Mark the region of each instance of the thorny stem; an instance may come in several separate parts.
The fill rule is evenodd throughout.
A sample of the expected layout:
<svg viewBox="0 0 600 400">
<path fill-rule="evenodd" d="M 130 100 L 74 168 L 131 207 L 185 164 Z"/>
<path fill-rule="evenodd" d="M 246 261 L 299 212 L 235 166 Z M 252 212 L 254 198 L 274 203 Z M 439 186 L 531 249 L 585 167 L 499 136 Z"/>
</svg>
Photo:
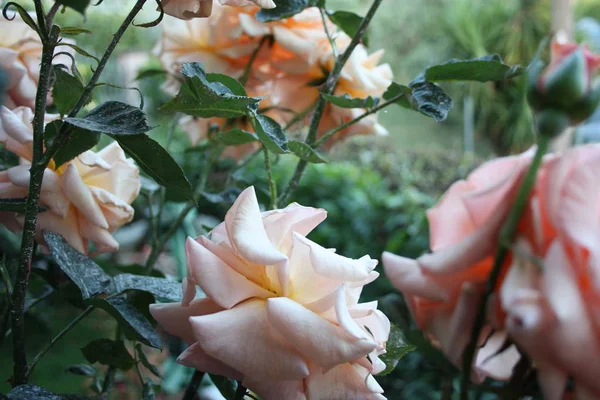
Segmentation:
<svg viewBox="0 0 600 400">
<path fill-rule="evenodd" d="M 43 40 L 43 44 L 40 74 L 35 103 L 35 112 L 33 122 L 32 165 L 30 169 L 30 177 L 19 260 L 15 285 L 12 300 L 11 316 L 13 345 L 13 376 L 12 385 L 16 386 L 27 383 L 28 375 L 28 368 L 25 344 L 24 307 L 31 268 L 31 259 L 33 252 L 41 187 L 45 168 L 37 165 L 43 155 L 43 138 L 45 122 L 46 101 L 49 89 L 53 55 L 58 37 L 58 30 L 53 29 L 48 38 Z M 40 4 L 36 0 L 36 11 L 38 11 L 39 24 L 44 25 L 43 11 Z"/>
<path fill-rule="evenodd" d="M 330 137 L 346 128 L 359 122 L 363 119 L 395 103 L 406 95 L 400 94 L 381 104 L 367 111 L 361 115 L 350 121 L 338 126 L 323 134 L 313 145 L 314 148 L 318 148 L 322 144 L 327 141 Z"/>
<path fill-rule="evenodd" d="M 352 39 L 350 43 L 340 57 L 336 59 L 334 66 L 327 79 L 321 89 L 321 94 L 332 94 L 340 77 L 343 68 L 355 49 L 360 43 L 365 34 L 370 23 L 383 0 L 374 0 L 370 8 L 358 28 L 357 32 Z M 308 134 L 305 141 L 308 145 L 312 146 L 317 139 L 318 129 L 326 107 L 329 101 L 320 95 L 310 122 Z M 278 200 L 279 204 L 285 205 L 290 199 L 298 185 L 301 178 L 308 164 L 305 160 L 300 160 L 288 185 Z"/>
<path fill-rule="evenodd" d="M 204 376 L 204 372 L 196 370 L 194 373 L 182 399 L 183 400 L 195 400 L 200 385 Z"/>
<path fill-rule="evenodd" d="M 484 325 L 486 317 L 487 303 L 497 285 L 504 263 L 509 252 L 508 244 L 512 243 L 516 234 L 519 222 L 524 212 L 540 166 L 544 155 L 548 149 L 549 140 L 542 135 L 539 140 L 538 147 L 533 160 L 520 187 L 507 219 L 500 232 L 500 239 L 493 266 L 486 285 L 486 290 L 482 295 L 478 307 L 469 342 L 463 353 L 462 371 L 460 383 L 460 400 L 468 400 L 468 391 L 470 383 L 470 378 L 472 366 L 479 338 Z"/>
<path fill-rule="evenodd" d="M 95 309 L 93 306 L 89 306 L 78 316 L 72 321 L 56 336 L 36 355 L 28 367 L 30 376 L 34 369 L 37 364 L 41 359 L 57 342 L 71 330 L 82 320 Z"/>
<path fill-rule="evenodd" d="M 268 183 L 269 185 L 271 202 L 270 205 L 270 209 L 272 210 L 277 208 L 277 187 L 275 182 L 273 178 L 270 160 L 269 157 L 269 153 L 265 146 L 263 147 L 265 168 L 267 172 Z"/>
<path fill-rule="evenodd" d="M 35 103 L 35 112 L 33 122 L 33 147 L 29 186 L 25 213 L 20 255 L 14 292 L 12 301 L 11 318 L 13 334 L 13 374 L 12 385 L 16 386 L 27 383 L 28 377 L 28 369 L 25 345 L 24 306 L 30 273 L 40 196 L 41 186 L 45 169 L 52 158 L 65 142 L 67 130 L 67 124 L 62 124 L 57 138 L 45 153 L 43 149 L 43 141 L 47 95 L 49 90 L 53 56 L 60 32 L 58 28 L 52 27 L 49 34 L 47 31 L 46 20 L 40 0 L 34 0 L 43 44 L 40 74 Z M 70 118 L 75 116 L 88 101 L 95 86 L 114 49 L 124 33 L 144 4 L 147 0 L 138 0 L 136 4 L 115 35 L 84 91 L 69 114 Z"/>
</svg>

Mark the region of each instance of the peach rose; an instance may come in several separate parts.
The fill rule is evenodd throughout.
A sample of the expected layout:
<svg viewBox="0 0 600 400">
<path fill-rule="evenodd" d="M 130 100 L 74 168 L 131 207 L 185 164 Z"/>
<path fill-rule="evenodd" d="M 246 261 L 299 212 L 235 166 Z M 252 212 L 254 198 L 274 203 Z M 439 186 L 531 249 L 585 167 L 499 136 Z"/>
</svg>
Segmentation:
<svg viewBox="0 0 600 400">
<path fill-rule="evenodd" d="M 598 183 L 600 179 L 600 148 L 596 145 L 588 145 L 574 148 L 546 163 L 539 174 L 538 183 L 531 203 L 533 207 L 531 253 L 543 261 L 543 267 L 524 263 L 510 272 L 515 277 L 506 280 L 502 288 L 502 304 L 508 315 L 506 324 L 508 333 L 530 357 L 538 370 L 538 378 L 546 399 L 562 399 L 569 376 L 574 380 L 577 398 L 600 398 L 600 382 L 597 375 L 600 370 L 600 266 L 599 261 L 600 241 L 598 195 Z"/>
<path fill-rule="evenodd" d="M 10 109 L 20 106 L 34 108 L 42 53 L 42 44 L 36 32 L 25 23 L 18 14 L 15 14 L 14 19 L 10 21 L 0 17 L 0 65 L 7 73 L 9 81 L 4 105 Z M 68 56 L 60 55 L 54 59 L 54 64 L 67 64 L 71 62 Z M 73 52 L 67 47 L 61 47 L 56 52 Z"/>
<path fill-rule="evenodd" d="M 49 210 L 38 215 L 38 231 L 49 230 L 59 233 L 75 248 L 84 253 L 88 252 L 90 242 L 94 243 L 97 252 L 115 251 L 120 247 L 110 233 L 133 219 L 134 210 L 130 205 L 137 196 L 141 187 L 138 168 L 128 159 L 117 143 L 114 142 L 99 152 L 87 151 L 57 169 L 51 163 L 45 171 L 40 200 L 40 204 Z M 0 108 L 0 141 L 7 149 L 20 157 L 20 165 L 0 172 L 0 198 L 19 198 L 27 195 L 30 176 L 29 169 L 31 161 L 33 136 L 31 122 L 33 115 L 31 109 L 21 108 L 11 111 L 4 107 Z M 22 217 L 17 217 L 18 222 L 22 223 Z"/>
<path fill-rule="evenodd" d="M 426 331 L 455 364 L 460 366 L 463 352 L 470 339 L 471 330 L 481 294 L 492 267 L 500 229 L 509 211 L 520 182 L 532 159 L 532 150 L 519 155 L 501 158 L 485 163 L 470 174 L 467 179 L 454 183 L 435 206 L 427 212 L 430 228 L 431 253 L 414 260 L 387 253 L 383 255 L 384 270 L 394 286 L 403 293 L 419 328 Z M 504 341 L 505 335 L 499 333 L 480 350 L 476 362 L 476 379 L 491 376 L 497 379 L 507 379 L 510 375 L 512 365 L 519 359 L 514 347 L 494 357 Z M 489 328 L 482 334 L 482 340 L 488 336 Z"/>
<path fill-rule="evenodd" d="M 378 356 L 384 353 L 390 327 L 389 321 L 377 308 L 377 302 L 358 303 L 362 287 L 377 278 L 378 273 L 373 270 L 378 262 L 366 256 L 358 260 L 348 259 L 307 239 L 306 235 L 326 218 L 326 211 L 293 204 L 283 209 L 261 213 L 253 187 L 243 192 L 226 215 L 225 220 L 207 236 L 187 241 L 188 275 L 183 284 L 184 296 L 182 303 L 152 305 L 151 313 L 166 331 L 183 339 L 190 346 L 177 360 L 186 366 L 236 379 L 265 399 L 384 399 L 381 388 L 372 376 L 386 368 Z M 201 288 L 206 297 L 196 298 L 196 285 Z"/>
<path fill-rule="evenodd" d="M 203 18 L 211 16 L 213 5 L 213 0 L 162 0 L 162 5 L 165 13 L 180 19 L 187 20 L 195 18 Z M 264 8 L 274 8 L 276 7 L 275 3 L 271 0 L 219 0 L 222 5 L 237 6 L 244 6 L 255 5 Z"/>
</svg>

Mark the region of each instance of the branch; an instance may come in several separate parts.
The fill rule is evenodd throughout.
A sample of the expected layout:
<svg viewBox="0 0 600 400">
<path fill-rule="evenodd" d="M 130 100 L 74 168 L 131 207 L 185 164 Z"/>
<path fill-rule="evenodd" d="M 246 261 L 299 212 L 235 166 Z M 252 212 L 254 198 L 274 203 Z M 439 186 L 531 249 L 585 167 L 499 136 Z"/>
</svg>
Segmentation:
<svg viewBox="0 0 600 400">
<path fill-rule="evenodd" d="M 270 204 L 270 209 L 272 210 L 277 208 L 277 187 L 275 182 L 273 178 L 270 160 L 269 157 L 269 153 L 265 146 L 263 147 L 264 157 L 264 163 L 267 174 L 268 181 L 270 192 L 271 203 Z"/>
<path fill-rule="evenodd" d="M 383 0 L 375 0 L 359 26 L 357 32 L 348 46 L 342 54 L 336 61 L 334 66 L 321 90 L 321 94 L 332 94 L 337 84 L 344 66 L 357 46 L 358 46 L 366 33 L 367 29 Z M 328 101 L 322 96 L 320 96 L 310 122 L 308 135 L 305 141 L 308 145 L 312 146 L 317 139 L 318 129 Z M 289 201 L 299 182 L 308 164 L 305 160 L 299 160 L 293 176 L 285 190 L 278 200 L 279 204 L 285 204 Z"/>
<path fill-rule="evenodd" d="M 196 398 L 198 390 L 204 376 L 204 372 L 196 370 L 194 373 L 182 399 L 183 400 L 193 400 Z"/>
<path fill-rule="evenodd" d="M 29 366 L 29 374 L 30 376 L 34 369 L 37 364 L 46 353 L 64 336 L 89 314 L 93 311 L 94 307 L 89 306 L 77 317 L 72 321 L 38 353 L 32 361 Z"/>
<path fill-rule="evenodd" d="M 487 307 L 487 302 L 497 286 L 501 271 L 509 251 L 507 244 L 511 244 L 514 240 L 520 220 L 525 210 L 532 189 L 535 183 L 537 172 L 541 164 L 542 159 L 548 148 L 549 140 L 546 136 L 541 135 L 535 155 L 517 194 L 515 201 L 510 211 L 507 219 L 500 231 L 500 239 L 492 270 L 488 279 L 485 292 L 482 294 L 473 326 L 469 342 L 463 353 L 462 372 L 460 383 L 460 400 L 468 400 L 468 391 L 470 383 L 470 378 L 472 366 L 481 332 L 485 323 Z"/>
</svg>

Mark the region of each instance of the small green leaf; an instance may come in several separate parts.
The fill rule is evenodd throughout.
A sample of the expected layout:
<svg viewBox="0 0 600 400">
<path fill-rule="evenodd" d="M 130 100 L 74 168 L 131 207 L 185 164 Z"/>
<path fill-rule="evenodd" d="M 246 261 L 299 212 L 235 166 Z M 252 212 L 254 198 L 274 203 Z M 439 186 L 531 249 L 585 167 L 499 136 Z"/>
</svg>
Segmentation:
<svg viewBox="0 0 600 400">
<path fill-rule="evenodd" d="M 164 187 L 180 194 L 189 199 L 194 199 L 193 190 L 189 182 L 182 169 L 166 150 L 155 141 L 144 134 L 138 135 L 118 135 L 112 136 L 121 146 L 128 155 L 133 158 L 141 169 L 159 184 Z"/>
<path fill-rule="evenodd" d="M 56 168 L 73 159 L 82 153 L 92 148 L 98 144 L 100 139 L 100 134 L 98 133 L 74 127 L 71 132 L 69 140 L 61 146 L 56 154 L 53 158 Z M 49 123 L 45 129 L 44 138 L 48 146 L 56 136 L 63 121 L 56 120 Z"/>
<path fill-rule="evenodd" d="M 276 154 L 283 154 L 289 152 L 288 144 L 288 140 L 281 126 L 276 121 L 269 117 L 252 111 L 252 120 L 255 131 L 259 139 L 267 149 L 269 151 Z"/>
<path fill-rule="evenodd" d="M 148 276 L 143 276 L 128 274 L 120 274 L 113 278 L 115 285 L 115 293 L 123 293 L 130 290 L 149 292 L 160 299 L 176 302 L 181 301 L 182 297 L 181 283 L 163 278 L 152 277 Z"/>
<path fill-rule="evenodd" d="M 61 34 L 63 35 L 72 36 L 76 36 L 82 34 L 92 34 L 92 32 L 86 29 L 78 27 L 60 27 Z"/>
<path fill-rule="evenodd" d="M 130 369 L 134 366 L 135 362 L 131 355 L 126 348 L 124 343 L 122 340 L 116 341 L 108 339 L 98 339 L 89 343 L 84 347 L 81 350 L 85 358 L 92 364 L 98 362 L 99 364 L 113 366 L 121 370 L 126 371 Z"/>
<path fill-rule="evenodd" d="M 66 122 L 73 126 L 95 132 L 116 135 L 136 135 L 150 131 L 152 128 L 147 125 L 146 116 L 139 108 L 117 101 L 108 101 L 95 108 L 82 118 L 65 118 Z"/>
<path fill-rule="evenodd" d="M 452 80 L 465 81 L 477 81 L 481 82 L 500 81 L 518 76 L 524 73 L 527 69 L 518 65 L 512 66 L 505 64 L 500 56 L 496 54 L 492 54 L 484 57 L 474 59 L 464 60 L 452 59 L 442 64 L 427 68 L 424 73 L 424 77 L 426 81 L 448 81 Z"/>
<path fill-rule="evenodd" d="M 89 5 L 91 1 L 92 0 L 56 0 L 57 3 L 62 4 L 68 7 L 72 8 L 82 14 L 84 14 L 86 9 Z"/>
<path fill-rule="evenodd" d="M 53 65 L 55 80 L 52 90 L 52 95 L 54 103 L 61 115 L 64 115 L 69 113 L 83 92 L 84 88 L 83 84 L 74 76 L 64 70 L 62 65 Z"/>
<path fill-rule="evenodd" d="M 152 77 L 161 76 L 166 76 L 166 72 L 162 69 L 145 69 L 141 71 L 140 71 L 136 77 L 135 80 L 137 81 Z"/>
<path fill-rule="evenodd" d="M 366 98 L 352 98 L 346 94 L 342 96 L 337 96 L 325 94 L 321 94 L 324 98 L 334 105 L 344 108 L 371 108 L 377 106 L 379 102 L 379 98 L 374 98 L 370 96 Z"/>
<path fill-rule="evenodd" d="M 161 373 L 160 372 L 156 366 L 151 363 L 150 362 L 146 356 L 143 350 L 142 345 L 138 343 L 137 345 L 136 343 L 136 349 L 138 357 L 142 364 L 143 365 L 153 374 L 157 377 L 157 378 L 162 379 Z"/>
<path fill-rule="evenodd" d="M 69 245 L 59 234 L 52 232 L 44 231 L 43 236 L 52 256 L 62 270 L 80 290 L 83 299 L 87 299 L 102 293 L 109 291 L 112 283 L 111 277 L 104 272 L 95 262 Z"/>
<path fill-rule="evenodd" d="M 364 18 L 352 12 L 344 11 L 338 11 L 334 12 L 328 12 L 329 19 L 336 25 L 345 33 L 351 37 L 353 37 L 358 33 L 358 29 Z M 363 35 L 363 43 L 368 47 L 368 35 Z"/>
<path fill-rule="evenodd" d="M 319 153 L 306 143 L 300 141 L 292 140 L 288 144 L 290 151 L 303 160 L 313 163 L 328 163 Z"/>
<path fill-rule="evenodd" d="M 261 22 L 268 22 L 275 21 L 291 17 L 303 11 L 307 8 L 315 6 L 319 3 L 319 0 L 274 0 L 276 7 L 272 9 L 262 9 L 256 14 L 256 18 Z"/>
<path fill-rule="evenodd" d="M 57 46 L 65 46 L 69 47 L 73 49 L 79 54 L 87 58 L 90 58 L 94 60 L 100 64 L 100 60 L 80 47 L 72 43 L 67 42 L 63 41 L 64 42 L 59 42 Z"/>
<path fill-rule="evenodd" d="M 237 94 L 242 93 L 243 89 L 239 83 L 234 84 L 233 79 L 217 74 L 206 74 L 201 63 L 185 63 L 181 70 L 185 80 L 178 95 L 161 107 L 161 111 L 172 112 L 182 112 L 193 116 L 205 118 L 217 117 L 230 118 L 245 116 L 248 111 L 248 106 L 257 104 L 261 99 Z"/>
<path fill-rule="evenodd" d="M 388 101 L 398 96 L 402 96 L 396 102 L 399 106 L 417 111 L 440 122 L 445 120 L 452 106 L 452 99 L 438 86 L 433 83 L 425 81 L 421 78 L 414 81 L 408 86 L 403 85 L 393 82 L 384 94 L 383 98 Z"/>
<path fill-rule="evenodd" d="M 72 365 L 68 367 L 67 367 L 66 371 L 73 374 L 78 375 L 92 377 L 92 376 L 96 376 L 97 372 L 97 371 L 93 366 L 86 364 L 75 364 L 77 365 Z"/>
<path fill-rule="evenodd" d="M 217 136 L 218 140 L 222 143 L 228 146 L 237 145 L 247 144 L 258 140 L 258 137 L 253 133 L 237 128 L 224 132 L 220 132 Z"/>
<path fill-rule="evenodd" d="M 246 97 L 247 96 L 247 92 L 242 84 L 234 78 L 227 75 L 215 73 L 206 73 L 206 81 L 213 83 L 219 83 L 225 85 L 234 95 Z"/>
<path fill-rule="evenodd" d="M 129 303 L 123 295 L 104 298 L 96 298 L 85 300 L 86 304 L 102 309 L 110 314 L 114 319 L 118 321 L 128 338 L 139 341 L 144 344 L 158 349 L 162 348 L 161 340 L 148 320 L 134 306 Z"/>
<path fill-rule="evenodd" d="M 0 211 L 11 212 L 22 214 L 26 213 L 25 212 L 26 206 L 26 198 L 20 199 L 0 199 Z"/>
<path fill-rule="evenodd" d="M 382 372 L 378 374 L 379 376 L 388 374 L 393 371 L 400 360 L 409 353 L 417 349 L 415 346 L 408 344 L 405 340 L 401 330 L 396 325 L 392 323 L 389 337 L 386 343 L 386 353 L 385 353 L 379 357 L 386 365 L 386 369 Z"/>
</svg>

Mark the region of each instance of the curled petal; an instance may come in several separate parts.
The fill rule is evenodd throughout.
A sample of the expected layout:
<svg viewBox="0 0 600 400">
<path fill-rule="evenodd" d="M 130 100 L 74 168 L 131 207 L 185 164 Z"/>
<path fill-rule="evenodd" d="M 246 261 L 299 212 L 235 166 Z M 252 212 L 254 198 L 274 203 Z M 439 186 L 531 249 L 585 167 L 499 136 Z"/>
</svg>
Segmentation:
<svg viewBox="0 0 600 400">
<path fill-rule="evenodd" d="M 435 280 L 428 276 L 424 275 L 417 261 L 410 259 L 398 256 L 388 252 L 383 252 L 383 259 L 384 271 L 394 286 L 400 291 L 434 300 L 443 301 L 447 301 L 449 296 L 444 289 Z"/>
<path fill-rule="evenodd" d="M 239 381 L 243 379 L 243 375 L 239 372 L 205 353 L 199 345 L 198 343 L 194 343 L 178 356 L 177 362 L 188 367 L 190 367 L 200 371 L 227 377 L 227 378 Z"/>
<path fill-rule="evenodd" d="M 63 188 L 67 197 L 68 197 L 75 207 L 93 224 L 101 228 L 108 230 L 109 226 L 103 213 L 93 196 L 90 190 L 83 181 L 77 169 L 72 163 L 67 166 L 63 176 Z"/>
</svg>

